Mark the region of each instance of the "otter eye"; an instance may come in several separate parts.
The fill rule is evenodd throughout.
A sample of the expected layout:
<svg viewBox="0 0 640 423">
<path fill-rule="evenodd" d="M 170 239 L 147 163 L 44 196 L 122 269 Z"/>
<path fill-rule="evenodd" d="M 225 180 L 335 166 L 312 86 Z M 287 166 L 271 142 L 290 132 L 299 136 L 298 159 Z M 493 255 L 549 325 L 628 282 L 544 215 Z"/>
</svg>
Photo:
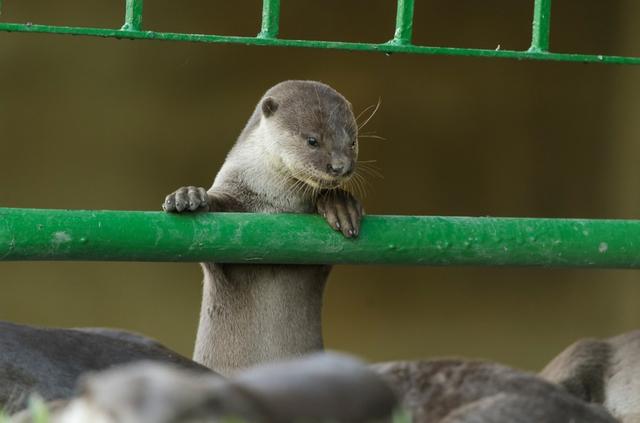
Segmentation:
<svg viewBox="0 0 640 423">
<path fill-rule="evenodd" d="M 318 145 L 318 140 L 314 137 L 309 137 L 307 138 L 307 142 L 310 146 L 314 147 L 317 147 Z"/>
</svg>

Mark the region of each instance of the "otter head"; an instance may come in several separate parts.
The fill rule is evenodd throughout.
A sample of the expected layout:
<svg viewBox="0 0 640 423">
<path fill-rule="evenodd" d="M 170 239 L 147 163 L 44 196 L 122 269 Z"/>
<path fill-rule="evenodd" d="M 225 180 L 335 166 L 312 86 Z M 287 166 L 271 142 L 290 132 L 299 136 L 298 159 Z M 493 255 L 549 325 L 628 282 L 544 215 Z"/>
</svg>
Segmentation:
<svg viewBox="0 0 640 423">
<path fill-rule="evenodd" d="M 269 89 L 260 102 L 261 125 L 267 133 L 268 150 L 280 161 L 282 171 L 294 179 L 302 182 L 315 189 L 330 189 L 339 187 L 349 179 L 355 170 L 358 152 L 357 125 L 350 103 L 339 93 L 327 85 L 313 81 L 285 81 Z"/>
</svg>

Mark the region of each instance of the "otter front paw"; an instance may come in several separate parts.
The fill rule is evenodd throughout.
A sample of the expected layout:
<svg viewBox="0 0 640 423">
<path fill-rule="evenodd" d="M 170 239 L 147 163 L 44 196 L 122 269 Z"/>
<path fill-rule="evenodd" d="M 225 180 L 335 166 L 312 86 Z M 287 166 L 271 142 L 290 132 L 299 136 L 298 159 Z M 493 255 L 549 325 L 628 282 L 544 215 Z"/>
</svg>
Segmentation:
<svg viewBox="0 0 640 423">
<path fill-rule="evenodd" d="M 360 201 L 346 191 L 340 190 L 331 190 L 323 193 L 319 196 L 316 204 L 318 212 L 324 217 L 331 227 L 338 231 L 342 232 L 345 237 L 357 237 L 359 234 L 361 217 L 364 213 Z"/>
<path fill-rule="evenodd" d="M 169 212 L 197 211 L 208 210 L 209 208 L 209 197 L 205 189 L 201 187 L 188 186 L 180 188 L 166 197 L 162 207 L 164 211 Z"/>
</svg>

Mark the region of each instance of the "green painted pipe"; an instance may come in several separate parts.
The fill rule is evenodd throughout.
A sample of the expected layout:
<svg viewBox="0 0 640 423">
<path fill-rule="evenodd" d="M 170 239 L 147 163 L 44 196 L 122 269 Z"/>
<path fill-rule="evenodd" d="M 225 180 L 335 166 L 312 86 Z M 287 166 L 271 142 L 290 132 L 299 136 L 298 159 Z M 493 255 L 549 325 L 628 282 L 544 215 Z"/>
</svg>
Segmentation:
<svg viewBox="0 0 640 423">
<path fill-rule="evenodd" d="M 132 30 L 137 31 L 141 30 L 142 26 L 143 10 L 143 0 L 126 0 L 125 7 L 125 22 L 121 30 Z"/>
<path fill-rule="evenodd" d="M 179 261 L 201 261 L 263 263 L 337 263 L 360 264 L 513 266 L 632 268 L 640 268 L 640 221 L 632 220 L 540 219 L 522 218 L 391 216 L 366 216 L 363 220 L 360 237 L 355 240 L 345 238 L 333 230 L 317 215 L 226 213 L 168 214 L 162 212 L 53 210 L 0 208 L 0 260 Z"/>
<path fill-rule="evenodd" d="M 397 6 L 396 27 L 394 37 L 390 42 L 405 45 L 411 44 L 413 28 L 414 4 L 414 0 L 398 0 Z"/>
<path fill-rule="evenodd" d="M 532 43 L 529 51 L 540 52 L 545 52 L 549 50 L 550 42 L 550 32 L 551 10 L 551 0 L 535 0 L 534 5 L 534 10 L 532 30 Z"/>
<path fill-rule="evenodd" d="M 380 44 L 351 42 L 304 40 L 297 40 L 276 38 L 177 33 L 149 31 L 121 30 L 101 28 L 57 26 L 31 24 L 0 23 L 0 31 L 74 35 L 122 39 L 134 39 L 210 43 L 236 44 L 262 46 L 328 49 L 367 52 L 374 52 L 388 54 L 397 53 L 408 54 L 460 56 L 525 60 L 562 61 L 569 62 L 615 64 L 640 65 L 640 57 L 563 53 L 530 50 L 526 51 L 426 46 L 385 42 Z"/>
<path fill-rule="evenodd" d="M 280 0 L 263 0 L 262 24 L 260 33 L 258 35 L 259 38 L 277 38 L 279 31 L 280 5 Z"/>
</svg>

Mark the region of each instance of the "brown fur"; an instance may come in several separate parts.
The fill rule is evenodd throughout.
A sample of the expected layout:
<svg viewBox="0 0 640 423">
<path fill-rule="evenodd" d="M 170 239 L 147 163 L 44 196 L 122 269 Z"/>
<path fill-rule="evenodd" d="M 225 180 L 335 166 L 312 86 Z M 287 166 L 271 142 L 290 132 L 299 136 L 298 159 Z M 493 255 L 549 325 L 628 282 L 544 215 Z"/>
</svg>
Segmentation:
<svg viewBox="0 0 640 423">
<path fill-rule="evenodd" d="M 388 421 L 397 403 L 395 396 L 386 384 L 360 361 L 341 355 L 328 353 L 314 355 L 297 360 L 260 366 L 240 373 L 237 377 L 230 380 L 187 372 L 169 366 L 150 363 L 127 366 L 88 376 L 84 382 L 82 395 L 56 413 L 50 423 L 83 423 L 97 421 L 104 423 L 175 423 L 237 421 L 275 423 L 306 422 L 363 422 Z M 21 423 L 31 422 L 23 412 Z"/>
<path fill-rule="evenodd" d="M 46 400 L 69 398 L 74 394 L 76 382 L 81 375 L 88 371 L 98 371 L 117 365 L 142 360 L 153 360 L 172 363 L 188 368 L 210 373 L 208 369 L 170 350 L 153 340 L 133 333 L 108 329 L 71 329 L 41 328 L 4 322 L 0 322 L 0 407 L 10 413 L 25 407 L 30 394 L 36 392 Z"/>
<path fill-rule="evenodd" d="M 403 405 L 412 415 L 414 423 L 566 423 L 571 421 L 585 423 L 614 423 L 615 419 L 599 406 L 587 404 L 577 399 L 562 389 L 532 374 L 490 362 L 449 359 L 438 360 L 382 363 L 373 366 L 395 390 Z"/>
<path fill-rule="evenodd" d="M 604 340 L 592 339 L 586 339 L 580 340 L 571 345 L 551 361 L 540 373 L 542 377 L 552 382 L 559 384 L 575 396 L 585 401 L 603 405 L 614 415 L 626 423 L 640 423 L 640 331 L 634 331 Z"/>
</svg>

